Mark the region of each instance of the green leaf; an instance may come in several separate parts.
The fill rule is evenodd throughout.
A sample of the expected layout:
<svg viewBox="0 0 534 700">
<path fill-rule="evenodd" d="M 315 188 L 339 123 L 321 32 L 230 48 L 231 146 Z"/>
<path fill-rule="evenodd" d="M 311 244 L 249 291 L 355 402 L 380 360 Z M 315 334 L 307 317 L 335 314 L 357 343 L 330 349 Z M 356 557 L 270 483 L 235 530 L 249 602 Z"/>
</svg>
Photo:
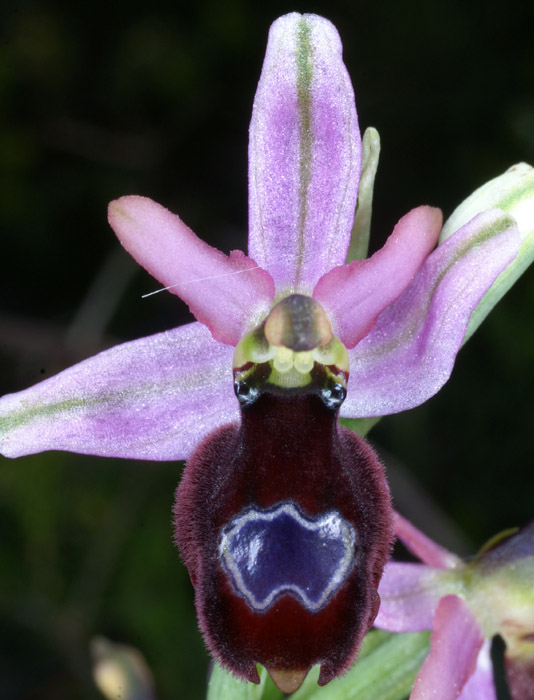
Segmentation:
<svg viewBox="0 0 534 700">
<path fill-rule="evenodd" d="M 252 683 L 240 681 L 231 674 L 221 668 L 218 664 L 214 664 L 208 685 L 207 700 L 280 700 L 285 696 L 274 684 L 264 668 L 258 667 L 260 678 L 260 685 Z"/>
<path fill-rule="evenodd" d="M 429 633 L 399 634 L 391 634 L 374 629 L 365 638 L 358 660 L 347 674 L 323 687 L 317 687 L 318 669 L 313 669 L 315 683 L 309 676 L 297 692 L 291 696 L 291 700 L 404 700 L 409 694 L 416 676 L 429 649 Z"/>
<path fill-rule="evenodd" d="M 290 696 L 291 700 L 404 700 L 409 694 L 416 676 L 429 649 L 429 633 L 401 634 L 392 634 L 379 630 L 372 630 L 365 638 L 357 661 L 350 671 L 343 677 L 335 680 L 323 687 L 318 686 L 319 666 L 312 668 L 300 689 Z M 207 700 L 281 700 L 285 695 L 276 688 L 264 668 L 259 667 L 261 681 L 259 685 L 241 682 L 215 664 L 208 686 Z"/>
<path fill-rule="evenodd" d="M 363 437 L 365 437 L 375 424 L 380 421 L 381 417 L 369 417 L 367 418 L 358 418 L 354 419 L 350 418 L 340 418 L 339 420 L 340 424 L 352 431 Z"/>
<path fill-rule="evenodd" d="M 359 187 L 358 198 L 348 254 L 345 263 L 366 258 L 368 254 L 375 175 L 377 170 L 380 151 L 380 138 L 377 130 L 372 127 L 368 127 L 363 135 L 362 172 Z"/>
</svg>

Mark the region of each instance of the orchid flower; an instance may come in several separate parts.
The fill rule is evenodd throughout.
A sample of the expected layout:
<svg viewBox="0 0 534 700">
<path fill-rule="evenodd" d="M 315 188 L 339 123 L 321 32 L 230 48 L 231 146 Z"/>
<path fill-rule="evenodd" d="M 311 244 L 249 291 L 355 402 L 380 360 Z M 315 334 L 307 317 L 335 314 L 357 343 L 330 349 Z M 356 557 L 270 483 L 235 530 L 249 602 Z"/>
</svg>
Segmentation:
<svg viewBox="0 0 534 700">
<path fill-rule="evenodd" d="M 508 684 L 513 700 L 533 700 L 534 689 L 534 521 L 521 529 L 508 530 L 491 539 L 471 561 L 465 561 L 433 542 L 400 515 L 395 515 L 395 528 L 397 535 L 410 551 L 421 559 L 424 564 L 391 562 L 387 565 L 379 587 L 381 607 L 375 622 L 376 627 L 395 632 L 412 632 L 433 629 L 430 652 L 415 681 L 410 700 L 496 700 L 490 653 L 490 641 L 499 633 L 506 643 L 505 659 Z"/>
<path fill-rule="evenodd" d="M 432 252 L 441 230 L 441 213 L 428 205 L 416 208 L 400 219 L 384 247 L 368 259 L 346 263 L 362 165 L 362 147 L 351 83 L 341 56 L 342 46 L 335 28 L 322 17 L 294 13 L 278 19 L 271 28 L 266 56 L 255 100 L 250 130 L 249 165 L 249 257 L 236 250 L 228 256 L 204 243 L 174 214 L 152 200 L 138 196 L 125 196 L 109 205 L 109 221 L 125 248 L 154 276 L 187 303 L 199 322 L 114 347 L 30 388 L 0 399 L 0 450 L 9 458 L 51 449 L 116 457 L 161 460 L 186 460 L 203 438 L 217 427 L 239 419 L 239 408 L 233 393 L 232 360 L 235 345 L 266 317 L 274 303 L 294 293 L 311 296 L 323 307 L 336 335 L 347 348 L 351 378 L 340 416 L 351 418 L 381 416 L 409 409 L 429 399 L 448 379 L 472 312 L 503 270 L 515 259 L 521 240 L 513 220 L 491 202 Z M 366 208 L 360 196 L 358 210 Z"/>
<path fill-rule="evenodd" d="M 128 196 L 111 203 L 108 220 L 125 249 L 158 280 L 187 303 L 198 322 L 112 348 L 29 389 L 0 399 L 0 450 L 11 457 L 52 449 L 138 459 L 189 460 L 176 500 L 176 538 L 195 587 L 197 611 L 206 642 L 217 659 L 237 675 L 258 682 L 256 662 L 264 663 L 281 690 L 295 690 L 313 664 L 321 662 L 320 685 L 346 670 L 377 613 L 379 599 L 376 591 L 392 538 L 390 497 L 381 464 L 365 441 L 337 424 L 338 415 L 350 418 L 380 416 L 405 410 L 426 401 L 447 381 L 474 310 L 521 250 L 523 235 L 505 210 L 485 206 L 435 249 L 443 225 L 439 209 L 421 205 L 401 218 L 383 248 L 368 259 L 353 259 L 351 251 L 366 249 L 366 229 L 378 146 L 376 132 L 368 132 L 362 147 L 351 83 L 341 57 L 342 46 L 335 28 L 323 17 L 293 14 L 280 18 L 272 26 L 252 115 L 249 155 L 249 256 L 235 250 L 228 256 L 202 242 L 178 217 L 146 197 Z M 293 543 L 291 552 L 280 550 L 280 532 Z"/>
</svg>

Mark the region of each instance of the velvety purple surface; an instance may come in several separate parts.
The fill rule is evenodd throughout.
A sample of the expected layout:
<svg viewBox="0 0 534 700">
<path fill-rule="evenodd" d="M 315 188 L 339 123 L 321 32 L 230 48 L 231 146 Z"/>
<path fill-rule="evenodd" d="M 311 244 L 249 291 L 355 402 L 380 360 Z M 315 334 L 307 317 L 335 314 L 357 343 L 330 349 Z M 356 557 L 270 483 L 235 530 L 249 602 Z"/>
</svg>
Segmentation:
<svg viewBox="0 0 534 700">
<path fill-rule="evenodd" d="M 222 428 L 205 439 L 188 461 L 177 493 L 175 510 L 176 540 L 193 582 L 200 627 L 210 651 L 221 664 L 243 678 L 259 682 L 255 663 L 261 663 L 268 669 L 304 670 L 321 663 L 320 686 L 346 670 L 353 661 L 364 635 L 374 620 L 378 606 L 377 586 L 389 553 L 392 536 L 390 499 L 382 465 L 362 438 L 337 425 L 336 417 L 316 395 L 285 396 L 264 392 L 253 404 L 243 409 L 241 427 Z M 357 544 L 354 548 L 355 563 L 342 585 L 320 610 L 310 611 L 293 595 L 282 595 L 268 610 L 256 611 L 234 589 L 225 570 L 220 564 L 219 547 L 221 534 L 246 508 L 269 510 L 288 502 L 295 504 L 306 518 L 314 519 L 335 511 L 354 528 Z"/>
<path fill-rule="evenodd" d="M 184 300 L 189 306 L 196 318 L 207 326 L 218 341 L 235 346 L 242 335 L 266 315 L 274 295 L 274 283 L 269 274 L 241 252 L 233 251 L 229 257 L 201 240 L 174 214 L 150 199 L 138 196 L 125 196 L 109 204 L 109 222 L 125 249 L 164 286 L 171 286 L 170 291 Z"/>
<path fill-rule="evenodd" d="M 442 223 L 441 211 L 435 207 L 422 206 L 413 210 L 400 219 L 384 246 L 370 258 L 334 268 L 320 279 L 313 292 L 313 297 L 323 305 L 331 320 L 334 332 L 348 348 L 353 348 L 373 327 L 379 314 L 397 299 L 408 286 L 420 267 L 437 243 Z"/>
<path fill-rule="evenodd" d="M 342 60 L 342 45 L 336 30 L 328 20 L 317 16 L 292 13 L 275 21 L 271 27 L 265 60 L 254 103 L 249 142 L 249 255 L 271 273 L 279 290 L 310 293 L 320 276 L 335 266 L 344 263 L 353 222 L 361 164 L 361 142 L 351 82 Z"/>
<path fill-rule="evenodd" d="M 436 393 L 449 378 L 457 352 L 461 346 L 471 313 L 489 287 L 517 254 L 521 241 L 515 222 L 498 210 L 490 210 L 479 215 L 459 230 L 429 256 L 406 291 L 380 315 L 374 329 L 349 352 L 350 374 L 347 398 L 341 410 L 343 417 L 379 416 L 397 412 L 419 405 Z"/>
<path fill-rule="evenodd" d="M 53 449 L 109 456 L 159 460 L 178 460 L 187 458 L 203 436 L 218 426 L 239 419 L 238 404 L 233 392 L 232 369 L 233 348 L 214 341 L 206 327 L 196 322 L 173 330 L 120 345 L 96 355 L 25 391 L 0 398 L 0 446 L 3 454 L 12 457 Z"/>
<path fill-rule="evenodd" d="M 456 700 L 467 682 L 475 670 L 478 655 L 484 641 L 482 632 L 472 614 L 460 597 L 452 594 L 441 599 L 436 612 L 434 623 L 434 630 L 431 637 L 431 650 L 415 681 L 410 700 Z"/>
</svg>

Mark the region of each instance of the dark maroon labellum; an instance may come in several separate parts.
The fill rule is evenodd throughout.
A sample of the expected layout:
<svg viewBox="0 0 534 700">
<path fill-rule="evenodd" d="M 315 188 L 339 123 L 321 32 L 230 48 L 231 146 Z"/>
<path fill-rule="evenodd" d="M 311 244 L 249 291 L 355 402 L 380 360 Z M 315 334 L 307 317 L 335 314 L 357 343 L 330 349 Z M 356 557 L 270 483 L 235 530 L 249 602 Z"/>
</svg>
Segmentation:
<svg viewBox="0 0 534 700">
<path fill-rule="evenodd" d="M 382 465 L 369 445 L 360 437 L 337 424 L 337 414 L 315 393 L 289 394 L 266 391 L 242 409 L 242 424 L 226 426 L 208 436 L 189 460 L 176 495 L 175 517 L 176 539 L 195 589 L 195 599 L 200 627 L 210 651 L 221 664 L 242 678 L 259 683 L 256 662 L 265 666 L 281 689 L 287 692 L 297 689 L 312 665 L 321 664 L 319 684 L 324 685 L 349 667 L 376 615 L 379 603 L 377 588 L 392 543 L 390 496 Z"/>
</svg>

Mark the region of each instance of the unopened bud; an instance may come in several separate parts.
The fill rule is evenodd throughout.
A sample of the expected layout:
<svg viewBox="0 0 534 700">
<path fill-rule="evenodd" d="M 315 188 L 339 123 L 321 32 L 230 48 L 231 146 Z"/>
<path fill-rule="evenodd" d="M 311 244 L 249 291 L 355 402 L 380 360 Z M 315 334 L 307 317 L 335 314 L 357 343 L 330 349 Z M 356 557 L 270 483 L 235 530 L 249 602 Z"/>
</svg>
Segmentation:
<svg viewBox="0 0 534 700">
<path fill-rule="evenodd" d="M 484 296 L 472 315 L 465 335 L 464 342 L 468 339 L 495 305 L 534 260 L 534 168 L 524 162 L 510 167 L 506 172 L 483 185 L 459 205 L 446 222 L 440 236 L 440 244 L 448 238 L 480 212 L 497 208 L 512 216 L 516 221 L 522 241 L 520 249 L 516 257 L 508 267 L 504 270 Z"/>
</svg>

